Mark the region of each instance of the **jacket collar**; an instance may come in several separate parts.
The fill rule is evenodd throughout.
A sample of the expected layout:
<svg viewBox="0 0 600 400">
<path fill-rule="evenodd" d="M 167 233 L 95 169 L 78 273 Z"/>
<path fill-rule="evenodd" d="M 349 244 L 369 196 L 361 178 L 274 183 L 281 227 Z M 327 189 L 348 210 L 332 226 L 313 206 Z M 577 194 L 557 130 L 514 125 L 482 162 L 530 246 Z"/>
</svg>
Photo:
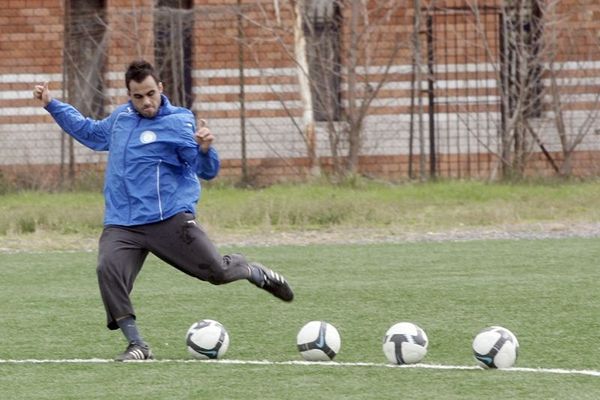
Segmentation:
<svg viewBox="0 0 600 400">
<path fill-rule="evenodd" d="M 165 95 L 161 93 L 161 104 L 157 113 L 155 117 L 158 116 L 166 115 L 171 114 L 174 112 L 175 106 L 173 106 Z M 136 113 L 138 116 L 142 117 L 142 115 L 136 110 L 131 101 L 130 99 L 128 102 L 129 105 L 129 109 Z"/>
<path fill-rule="evenodd" d="M 157 116 L 160 115 L 170 114 L 173 113 L 174 106 L 173 106 L 165 95 L 161 93 L 161 105 L 157 114 Z"/>
</svg>

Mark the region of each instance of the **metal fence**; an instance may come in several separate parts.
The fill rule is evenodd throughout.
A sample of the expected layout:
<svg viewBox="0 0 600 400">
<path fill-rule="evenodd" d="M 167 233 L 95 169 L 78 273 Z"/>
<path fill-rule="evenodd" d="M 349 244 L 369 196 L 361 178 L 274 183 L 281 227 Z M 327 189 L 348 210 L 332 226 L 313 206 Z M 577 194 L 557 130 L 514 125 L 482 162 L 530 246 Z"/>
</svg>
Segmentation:
<svg viewBox="0 0 600 400">
<path fill-rule="evenodd" d="M 380 165 L 404 162 L 407 168 L 379 168 L 394 179 L 449 177 L 486 179 L 511 175 L 600 175 L 600 47 L 598 41 L 600 6 L 589 0 L 582 0 L 577 6 L 537 0 L 523 1 L 466 1 L 430 2 L 412 21 L 406 16 L 394 23 L 411 23 L 418 39 L 410 45 L 412 62 L 400 57 L 394 60 L 397 76 L 386 83 L 403 89 L 386 91 L 388 97 L 368 112 L 376 133 L 365 131 L 366 149 L 372 136 L 377 136 L 379 150 L 371 154 Z M 251 159 L 256 166 L 273 169 L 269 176 L 295 174 L 307 163 L 286 160 L 307 158 L 301 137 L 289 132 L 301 125 L 297 78 L 293 63 L 275 68 L 261 66 L 255 47 L 277 59 L 276 48 L 265 52 L 265 43 L 290 41 L 284 37 L 268 37 L 275 31 L 255 21 L 243 33 L 241 11 L 233 6 L 197 6 L 184 12 L 163 7 L 154 11 L 165 21 L 170 14 L 186 17 L 180 35 L 168 35 L 175 25 L 159 25 L 154 31 L 161 48 L 181 49 L 168 54 L 155 49 L 157 60 L 172 60 L 168 75 L 181 76 L 179 96 L 181 103 L 218 121 L 225 164 L 233 177 L 240 172 L 239 160 Z M 0 166 L 4 171 L 39 165 L 44 180 L 71 178 L 83 168 L 102 169 L 107 157 L 66 142 L 63 134 L 47 118 L 44 111 L 23 100 L 30 97 L 30 82 L 48 79 L 62 82 L 64 98 L 69 101 L 68 92 L 89 93 L 77 87 L 91 81 L 85 72 L 92 72 L 92 96 L 84 95 L 83 100 L 95 99 L 101 94 L 106 113 L 114 100 L 126 98 L 120 73 L 104 70 L 99 61 L 111 47 L 106 38 L 116 29 L 99 17 L 90 17 L 100 29 L 82 41 L 86 17 L 72 18 L 80 27 L 65 30 L 79 46 L 68 45 L 67 74 L 0 74 L 0 101 L 16 106 L 3 107 L 0 123 Z M 318 75 L 336 84 L 325 85 L 328 89 L 347 90 L 342 74 L 345 57 L 326 55 L 327 59 Z M 340 126 L 345 97 L 336 92 L 325 100 L 314 95 L 315 104 L 335 102 L 335 113 L 315 112 L 323 127 L 331 114 Z M 345 31 L 336 25 L 327 39 L 340 42 L 308 50 L 308 54 L 343 50 Z M 211 37 L 195 37 L 193 18 L 209 21 L 233 34 L 221 34 L 219 28 L 210 30 Z M 224 67 L 207 67 L 199 61 L 190 69 L 191 52 L 200 52 L 205 57 L 224 57 Z M 402 129 L 395 137 L 378 135 L 399 120 Z M 231 54 L 220 54 L 217 46 L 210 46 L 211 38 L 227 44 Z M 320 160 L 327 164 L 327 140 L 321 136 Z M 244 46 L 247 65 L 241 66 L 238 51 Z M 343 23 L 343 11 L 336 9 L 335 22 Z M 38 142 L 23 141 L 23 137 L 36 135 Z M 22 178 L 37 176 L 22 168 Z M 170 37 L 177 38 L 179 48 L 172 45 Z M 193 46 L 180 41 L 198 40 Z M 280 166 L 300 166 L 285 171 Z M 238 143 L 247 135 L 249 143 Z M 404 2 L 397 2 L 400 13 Z M 209 43 L 200 49 L 197 43 Z M 239 127 L 242 118 L 246 130 Z M 375 77 L 381 68 L 374 68 Z"/>
</svg>

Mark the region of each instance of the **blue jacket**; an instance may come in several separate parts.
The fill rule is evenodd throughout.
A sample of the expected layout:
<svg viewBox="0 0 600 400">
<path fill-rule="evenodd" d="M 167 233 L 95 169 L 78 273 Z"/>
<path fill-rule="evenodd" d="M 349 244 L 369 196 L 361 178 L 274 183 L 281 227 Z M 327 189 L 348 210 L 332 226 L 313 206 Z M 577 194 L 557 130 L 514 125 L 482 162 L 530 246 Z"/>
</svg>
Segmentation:
<svg viewBox="0 0 600 400">
<path fill-rule="evenodd" d="M 61 128 L 85 146 L 98 151 L 109 151 L 104 184 L 105 208 L 104 225 L 130 226 L 158 222 L 181 212 L 195 213 L 201 189 L 198 177 L 208 180 L 217 176 L 220 166 L 218 154 L 212 146 L 206 154 L 201 151 L 193 136 L 196 129 L 195 118 L 189 110 L 171 105 L 163 94 L 161 106 L 155 118 L 145 118 L 138 113 L 130 102 L 120 106 L 109 116 L 101 121 L 86 118 L 72 106 L 54 99 L 45 107 Z"/>
</svg>

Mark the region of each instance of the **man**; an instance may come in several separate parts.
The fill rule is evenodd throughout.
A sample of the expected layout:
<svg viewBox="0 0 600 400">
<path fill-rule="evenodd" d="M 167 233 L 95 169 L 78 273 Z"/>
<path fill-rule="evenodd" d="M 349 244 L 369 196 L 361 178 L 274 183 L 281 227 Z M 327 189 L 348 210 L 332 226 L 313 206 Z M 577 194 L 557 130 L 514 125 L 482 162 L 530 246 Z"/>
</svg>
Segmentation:
<svg viewBox="0 0 600 400">
<path fill-rule="evenodd" d="M 86 118 L 72 106 L 52 98 L 48 89 L 48 82 L 34 87 L 33 93 L 62 129 L 84 145 L 96 151 L 109 151 L 104 184 L 105 207 L 104 228 L 100 238 L 97 270 L 98 282 L 107 317 L 107 327 L 112 330 L 121 329 L 128 342 L 127 349 L 114 360 L 120 361 L 153 359 L 152 352 L 141 336 L 136 325 L 136 316 L 130 298 L 134 282 L 149 252 L 190 276 L 217 285 L 245 279 L 285 301 L 293 301 L 293 292 L 283 277 L 258 263 L 249 263 L 241 254 L 221 255 L 202 229 L 195 221 L 195 213 L 200 194 L 199 178 L 212 180 L 219 172 L 220 162 L 217 152 L 212 145 L 215 136 L 204 124 L 196 131 L 195 117 L 189 110 L 171 105 L 162 93 L 163 87 L 152 65 L 145 61 L 133 61 L 125 73 L 125 82 L 130 100 L 101 121 Z"/>
</svg>

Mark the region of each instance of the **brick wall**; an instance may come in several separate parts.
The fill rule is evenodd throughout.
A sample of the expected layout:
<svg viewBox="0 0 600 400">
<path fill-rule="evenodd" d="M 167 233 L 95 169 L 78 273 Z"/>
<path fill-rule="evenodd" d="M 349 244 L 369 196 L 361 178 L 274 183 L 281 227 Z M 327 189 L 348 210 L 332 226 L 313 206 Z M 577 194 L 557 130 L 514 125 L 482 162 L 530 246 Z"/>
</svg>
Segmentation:
<svg viewBox="0 0 600 400">
<path fill-rule="evenodd" d="M 300 133 L 302 112 L 296 64 L 293 59 L 292 13 L 287 2 L 281 2 L 278 11 L 271 0 L 242 0 L 244 41 L 239 42 L 237 0 L 194 0 L 193 74 L 194 113 L 208 120 L 217 135 L 217 147 L 223 159 L 222 176 L 235 179 L 241 172 L 240 105 L 240 50 L 244 60 L 246 137 L 250 176 L 260 183 L 287 180 L 303 180 L 309 174 L 305 143 Z M 68 162 L 70 145 L 48 115 L 31 97 L 32 84 L 49 80 L 53 95 L 63 99 L 64 2 L 57 0 L 4 0 L 0 17 L 0 165 L 45 166 Z M 456 13 L 472 2 L 464 0 L 437 1 L 433 19 L 437 37 L 446 38 L 435 47 L 436 133 L 437 161 L 442 176 L 486 178 L 497 165 L 497 158 L 489 153 L 500 145 L 497 133 L 501 122 L 497 68 L 484 52 L 472 54 L 474 38 L 480 36 L 466 17 L 457 20 Z M 417 139 L 417 115 L 411 112 L 412 49 L 410 43 L 414 12 L 406 1 L 392 2 L 368 16 L 375 27 L 359 44 L 356 73 L 358 97 L 364 96 L 385 77 L 387 81 L 372 102 L 365 123 L 359 171 L 364 174 L 398 180 L 407 179 L 409 166 L 418 173 L 419 157 L 429 158 L 429 125 L 427 97 L 423 97 L 423 143 L 409 147 L 411 129 Z M 563 0 L 551 11 L 559 15 L 558 38 L 551 48 L 556 51 L 557 87 L 562 96 L 561 114 L 569 141 L 576 141 L 578 132 L 588 130 L 580 145 L 581 151 L 575 158 L 575 174 L 586 175 L 600 173 L 597 157 L 600 148 L 593 115 L 599 107 L 600 71 L 600 4 L 593 0 Z M 122 76 L 126 66 L 134 58 L 154 59 L 153 0 L 107 0 L 106 18 L 108 22 L 106 64 L 103 71 L 107 111 L 128 99 Z M 532 122 L 546 148 L 559 163 L 562 159 L 562 145 L 550 97 L 546 96 L 543 116 Z M 324 171 L 332 167 L 326 123 L 317 125 L 317 151 Z M 77 165 L 100 168 L 106 157 L 74 144 L 72 153 Z M 529 173 L 543 175 L 554 173 L 535 143 L 531 143 L 534 153 L 529 162 Z M 351 42 L 350 7 L 342 7 L 342 47 Z M 494 19 L 493 8 L 501 4 L 501 0 L 487 0 L 479 2 Z M 342 100 L 348 102 L 348 74 L 344 70 Z M 421 34 L 421 45 L 426 49 L 428 36 Z M 357 29 L 364 29 L 364 15 L 358 20 Z M 545 75 L 544 85 L 547 89 L 554 83 Z M 342 52 L 342 59 L 348 66 L 349 52 Z M 449 40 L 464 43 L 448 47 Z M 494 41 L 491 30 L 485 37 Z M 420 88 L 428 89 L 426 80 Z"/>
<path fill-rule="evenodd" d="M 60 148 L 55 145 L 59 135 L 54 128 L 50 117 L 32 101 L 32 84 L 51 80 L 53 90 L 61 90 L 60 82 L 62 78 L 63 16 L 63 2 L 58 0 L 3 0 L 0 13 L 0 160 L 19 162 L 54 162 Z M 36 148 L 45 150 L 39 152 Z"/>
</svg>

